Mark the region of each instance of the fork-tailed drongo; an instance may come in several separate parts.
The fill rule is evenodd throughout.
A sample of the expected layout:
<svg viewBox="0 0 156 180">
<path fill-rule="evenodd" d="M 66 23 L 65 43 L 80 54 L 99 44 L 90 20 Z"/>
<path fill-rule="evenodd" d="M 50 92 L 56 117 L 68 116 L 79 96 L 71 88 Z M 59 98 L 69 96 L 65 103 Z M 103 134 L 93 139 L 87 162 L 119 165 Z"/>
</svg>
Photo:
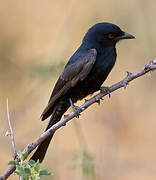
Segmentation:
<svg viewBox="0 0 156 180">
<path fill-rule="evenodd" d="M 46 129 L 46 130 L 59 121 L 63 115 L 71 105 L 70 100 L 74 103 L 95 92 L 98 91 L 112 69 L 115 63 L 117 54 L 116 55 L 116 50 L 115 46 L 118 41 L 124 39 L 133 39 L 133 36 L 121 30 L 117 25 L 109 23 L 102 22 L 94 25 L 88 31 L 85 35 L 80 46 L 76 51 L 71 57 L 65 67 L 62 73 L 56 83 L 47 106 L 41 115 L 42 121 L 46 119 L 50 116 L 50 120 Z M 54 134 L 45 139 L 38 147 L 36 151 L 31 158 L 36 161 L 42 162 L 43 160 L 50 142 Z"/>
</svg>

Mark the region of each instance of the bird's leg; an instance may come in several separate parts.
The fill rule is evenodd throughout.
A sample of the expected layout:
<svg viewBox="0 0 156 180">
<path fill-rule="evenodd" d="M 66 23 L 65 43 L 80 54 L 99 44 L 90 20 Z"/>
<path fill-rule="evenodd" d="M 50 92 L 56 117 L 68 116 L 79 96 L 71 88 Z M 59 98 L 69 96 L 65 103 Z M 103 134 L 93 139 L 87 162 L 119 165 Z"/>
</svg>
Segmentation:
<svg viewBox="0 0 156 180">
<path fill-rule="evenodd" d="M 109 87 L 105 86 L 101 86 L 100 89 L 101 92 L 103 93 L 107 93 L 109 95 L 109 99 L 111 96 L 111 92 Z"/>
<path fill-rule="evenodd" d="M 79 118 L 81 110 L 80 111 L 80 107 L 74 105 L 71 99 L 72 98 L 69 98 L 70 104 L 74 113 L 75 113 L 76 117 Z"/>
</svg>

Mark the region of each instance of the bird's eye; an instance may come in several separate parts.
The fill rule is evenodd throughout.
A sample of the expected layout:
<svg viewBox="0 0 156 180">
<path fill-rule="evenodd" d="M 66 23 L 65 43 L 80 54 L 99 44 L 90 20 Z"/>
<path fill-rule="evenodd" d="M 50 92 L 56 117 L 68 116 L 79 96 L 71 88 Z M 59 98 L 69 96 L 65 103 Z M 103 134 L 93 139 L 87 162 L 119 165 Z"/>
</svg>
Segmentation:
<svg viewBox="0 0 156 180">
<path fill-rule="evenodd" d="M 112 39 L 116 37 L 116 34 L 114 33 L 109 33 L 108 36 L 109 39 Z"/>
</svg>

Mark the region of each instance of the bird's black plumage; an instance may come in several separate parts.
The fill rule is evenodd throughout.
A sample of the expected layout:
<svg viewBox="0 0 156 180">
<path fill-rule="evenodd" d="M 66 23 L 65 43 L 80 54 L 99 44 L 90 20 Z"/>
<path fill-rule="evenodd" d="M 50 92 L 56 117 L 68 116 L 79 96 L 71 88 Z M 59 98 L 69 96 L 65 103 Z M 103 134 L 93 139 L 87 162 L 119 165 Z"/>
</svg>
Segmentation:
<svg viewBox="0 0 156 180">
<path fill-rule="evenodd" d="M 72 56 L 69 60 L 58 80 L 55 86 L 47 106 L 43 112 L 41 116 L 43 121 L 51 115 L 49 123 L 46 130 L 50 128 L 54 124 L 58 122 L 70 106 L 70 102 L 69 99 L 71 98 L 73 103 L 74 103 L 95 92 L 99 90 L 102 84 L 106 79 L 108 75 L 112 69 L 115 63 L 116 59 L 116 49 L 115 47 L 117 42 L 122 39 L 131 39 L 135 37 L 124 32 L 117 26 L 113 24 L 109 23 L 98 23 L 91 27 L 85 35 L 83 39 L 82 43 L 76 52 Z M 31 158 L 36 161 L 39 159 L 40 163 L 43 160 L 53 134 L 50 136 L 38 146 L 37 150 Z"/>
</svg>

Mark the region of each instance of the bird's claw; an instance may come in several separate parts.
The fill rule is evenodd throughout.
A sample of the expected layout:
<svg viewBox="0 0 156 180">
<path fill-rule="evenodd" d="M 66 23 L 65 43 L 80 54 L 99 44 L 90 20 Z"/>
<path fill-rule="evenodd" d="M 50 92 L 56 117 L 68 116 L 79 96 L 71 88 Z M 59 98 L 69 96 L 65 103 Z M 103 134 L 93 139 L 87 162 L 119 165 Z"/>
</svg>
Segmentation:
<svg viewBox="0 0 156 180">
<path fill-rule="evenodd" d="M 79 106 L 75 106 L 72 101 L 70 97 L 69 100 L 73 111 L 75 114 L 76 118 L 79 118 L 81 110 Z"/>
<path fill-rule="evenodd" d="M 110 99 L 111 95 L 111 91 L 109 87 L 105 86 L 101 86 L 100 89 L 101 92 L 103 93 L 107 93 L 109 96 Z"/>
<path fill-rule="evenodd" d="M 80 113 L 81 111 L 79 107 L 74 105 L 72 108 L 74 113 L 75 113 L 77 119 L 78 118 L 80 117 L 78 116 L 82 115 Z"/>
</svg>

